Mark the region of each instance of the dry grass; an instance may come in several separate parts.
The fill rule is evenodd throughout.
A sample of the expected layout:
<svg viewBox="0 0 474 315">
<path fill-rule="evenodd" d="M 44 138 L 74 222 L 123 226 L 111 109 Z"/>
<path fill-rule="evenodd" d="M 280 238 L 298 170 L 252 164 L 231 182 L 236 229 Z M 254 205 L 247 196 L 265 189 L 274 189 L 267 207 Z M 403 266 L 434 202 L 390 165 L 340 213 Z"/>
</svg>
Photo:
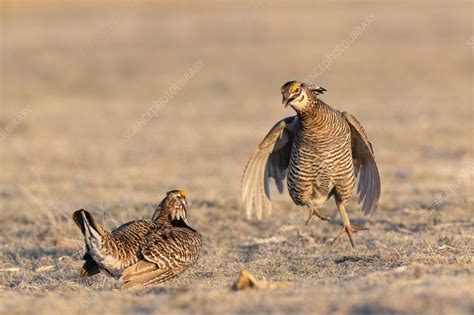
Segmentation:
<svg viewBox="0 0 474 315">
<path fill-rule="evenodd" d="M 1 131 L 25 108 L 32 110 L 1 144 L 0 313 L 128 313 L 335 313 L 339 314 L 420 313 L 474 313 L 473 271 L 472 98 L 472 10 L 470 2 L 409 3 L 385 2 L 332 3 L 251 1 L 247 2 L 153 3 L 136 0 L 115 4 L 45 4 L 2 2 L 1 29 Z M 239 183 L 243 166 L 257 143 L 276 120 L 292 113 L 280 105 L 279 86 L 289 79 L 302 79 L 372 11 L 377 20 L 319 76 L 318 83 L 329 89 L 324 98 L 331 105 L 351 112 L 362 121 L 372 139 L 382 175 L 383 191 L 378 215 L 370 224 L 354 204 L 348 210 L 355 223 L 370 226 L 370 232 L 355 234 L 357 249 L 352 250 L 347 239 L 328 246 L 339 227 L 337 223 L 313 222 L 309 227 L 288 196 L 274 196 L 274 216 L 263 222 L 247 222 L 239 196 Z M 134 218 L 149 217 L 166 190 L 177 188 L 187 189 L 191 203 L 190 221 L 204 236 L 206 244 L 199 264 L 180 278 L 160 288 L 136 293 L 119 292 L 115 281 L 102 275 L 88 280 L 78 279 L 83 241 L 70 216 L 76 208 L 87 208 L 110 228 Z M 160 110 L 131 140 L 122 135 L 199 58 L 205 67 Z M 293 284 L 284 290 L 230 291 L 243 264 L 259 279 Z M 335 215 L 335 207 L 330 201 L 324 210 Z M 441 205 L 430 208 L 438 198 Z"/>
</svg>

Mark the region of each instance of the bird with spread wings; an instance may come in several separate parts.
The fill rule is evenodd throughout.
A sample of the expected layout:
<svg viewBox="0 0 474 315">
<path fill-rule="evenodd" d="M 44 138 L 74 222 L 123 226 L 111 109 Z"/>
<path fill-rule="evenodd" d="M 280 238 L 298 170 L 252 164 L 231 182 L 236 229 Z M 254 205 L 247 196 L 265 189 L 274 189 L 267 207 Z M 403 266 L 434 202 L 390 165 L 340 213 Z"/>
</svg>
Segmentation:
<svg viewBox="0 0 474 315">
<path fill-rule="evenodd" d="M 323 220 L 331 220 L 329 216 L 321 213 L 318 208 L 333 196 L 344 224 L 335 240 L 346 232 L 353 247 L 354 243 L 352 232 L 366 229 L 350 223 L 345 207 L 353 192 L 356 180 L 358 180 L 357 193 L 364 213 L 373 216 L 377 208 L 381 189 L 380 178 L 372 145 L 363 127 L 355 117 L 348 113 L 334 109 L 317 97 L 326 91 L 324 88 L 294 81 L 290 81 L 281 87 L 284 107 L 289 105 L 296 111 L 296 115 L 285 118 L 276 123 L 259 145 L 245 167 L 242 179 L 242 197 L 249 220 L 255 212 L 257 219 L 262 219 L 264 212 L 270 214 L 272 210 L 270 195 L 269 179 L 273 178 L 280 193 L 284 191 L 284 182 L 286 178 L 290 196 L 297 205 L 309 207 L 310 213 L 307 224 L 314 215 Z"/>
</svg>

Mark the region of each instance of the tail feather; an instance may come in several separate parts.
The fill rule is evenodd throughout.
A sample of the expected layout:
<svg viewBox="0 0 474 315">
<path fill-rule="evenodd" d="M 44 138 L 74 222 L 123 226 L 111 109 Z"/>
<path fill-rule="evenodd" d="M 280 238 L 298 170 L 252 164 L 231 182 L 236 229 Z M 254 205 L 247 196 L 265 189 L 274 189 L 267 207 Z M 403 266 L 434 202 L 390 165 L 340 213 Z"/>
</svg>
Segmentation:
<svg viewBox="0 0 474 315">
<path fill-rule="evenodd" d="M 103 250 L 102 245 L 103 238 L 108 233 L 101 225 L 97 223 L 89 212 L 83 209 L 81 209 L 74 212 L 72 217 L 75 223 L 80 229 L 84 237 L 86 252 L 83 258 L 85 261 L 80 273 L 80 277 L 83 278 L 92 276 L 100 272 L 101 268 L 98 262 L 93 257 L 97 256 L 100 257 Z"/>
<path fill-rule="evenodd" d="M 86 235 L 86 229 L 90 231 L 93 234 L 98 234 L 103 237 L 106 233 L 105 229 L 99 224 L 97 223 L 89 212 L 83 209 L 82 209 L 75 211 L 73 215 L 73 219 L 77 226 L 80 228 L 83 235 Z"/>
</svg>

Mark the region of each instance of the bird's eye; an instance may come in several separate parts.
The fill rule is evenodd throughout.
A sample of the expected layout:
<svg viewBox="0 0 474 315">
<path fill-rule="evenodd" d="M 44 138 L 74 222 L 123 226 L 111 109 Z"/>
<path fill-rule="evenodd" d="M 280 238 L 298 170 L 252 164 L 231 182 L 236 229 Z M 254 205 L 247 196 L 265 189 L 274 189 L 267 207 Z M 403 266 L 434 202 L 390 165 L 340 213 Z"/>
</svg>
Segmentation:
<svg viewBox="0 0 474 315">
<path fill-rule="evenodd" d="M 301 90 L 300 87 L 299 87 L 295 88 L 295 89 L 293 93 L 294 94 L 299 94 Z"/>
</svg>

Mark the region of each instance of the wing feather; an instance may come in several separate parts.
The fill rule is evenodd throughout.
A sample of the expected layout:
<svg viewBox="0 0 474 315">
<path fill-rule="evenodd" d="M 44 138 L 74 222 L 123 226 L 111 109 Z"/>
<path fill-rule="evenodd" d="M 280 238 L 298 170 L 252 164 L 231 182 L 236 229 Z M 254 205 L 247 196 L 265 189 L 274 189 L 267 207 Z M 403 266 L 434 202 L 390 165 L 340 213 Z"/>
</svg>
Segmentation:
<svg viewBox="0 0 474 315">
<path fill-rule="evenodd" d="M 156 264 L 144 261 L 141 261 L 136 264 L 126 269 L 120 279 L 120 281 L 124 283 L 121 287 L 122 290 L 128 290 L 136 288 L 141 288 L 152 285 L 164 282 L 173 278 L 179 275 L 172 270 L 163 269 L 159 269 Z"/>
<path fill-rule="evenodd" d="M 170 279 L 178 276 L 197 261 L 201 247 L 202 241 L 201 236 L 197 233 L 187 228 L 180 228 L 163 226 L 150 233 L 140 251 L 142 259 L 135 264 L 125 269 L 120 278 L 123 290 L 148 286 L 164 282 Z"/>
<path fill-rule="evenodd" d="M 241 189 L 242 193 L 242 200 L 246 207 L 247 218 L 250 219 L 254 212 L 258 220 L 262 219 L 264 213 L 271 214 L 272 208 L 270 198 L 269 179 L 273 178 L 280 193 L 282 193 L 284 188 L 283 182 L 286 177 L 287 173 L 296 124 L 298 120 L 297 116 L 291 116 L 277 122 L 262 141 L 248 162 L 243 173 Z"/>
<path fill-rule="evenodd" d="M 362 209 L 364 213 L 373 217 L 377 209 L 381 191 L 381 186 L 380 177 L 374 154 L 373 148 L 364 129 L 358 120 L 350 114 L 346 112 L 341 112 L 343 116 L 349 124 L 351 130 L 352 146 L 352 154 L 354 161 L 354 165 L 355 173 L 358 178 L 358 185 L 357 192 L 359 195 L 359 203 L 362 203 Z"/>
</svg>

